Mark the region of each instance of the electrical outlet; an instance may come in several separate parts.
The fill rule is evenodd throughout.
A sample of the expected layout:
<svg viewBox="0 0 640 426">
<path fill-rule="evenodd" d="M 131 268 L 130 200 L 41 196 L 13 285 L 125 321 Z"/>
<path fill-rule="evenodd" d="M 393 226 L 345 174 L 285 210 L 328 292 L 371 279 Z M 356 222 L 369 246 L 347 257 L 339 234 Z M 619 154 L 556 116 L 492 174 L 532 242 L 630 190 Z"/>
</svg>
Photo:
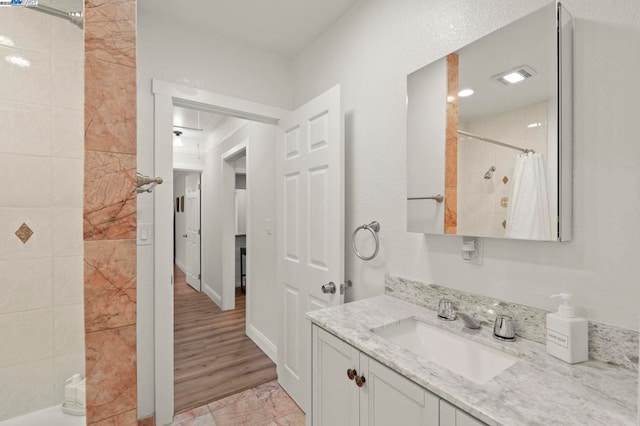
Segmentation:
<svg viewBox="0 0 640 426">
<path fill-rule="evenodd" d="M 465 262 L 478 265 L 482 265 L 483 257 L 483 253 L 481 240 L 479 238 L 471 237 L 463 237 L 463 243 L 461 251 L 461 256 Z"/>
</svg>

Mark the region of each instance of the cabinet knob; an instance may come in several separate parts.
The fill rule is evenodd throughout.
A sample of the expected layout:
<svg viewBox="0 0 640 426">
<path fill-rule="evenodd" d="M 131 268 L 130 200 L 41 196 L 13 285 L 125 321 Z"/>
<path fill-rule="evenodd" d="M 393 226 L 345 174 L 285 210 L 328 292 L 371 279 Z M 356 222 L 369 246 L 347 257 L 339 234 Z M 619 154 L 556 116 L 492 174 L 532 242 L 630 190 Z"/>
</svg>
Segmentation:
<svg viewBox="0 0 640 426">
<path fill-rule="evenodd" d="M 356 376 L 355 381 L 356 385 L 359 387 L 363 387 L 366 381 L 364 376 Z"/>
<path fill-rule="evenodd" d="M 347 375 L 350 381 L 357 377 L 357 371 L 354 369 L 348 369 L 347 371 Z"/>
</svg>

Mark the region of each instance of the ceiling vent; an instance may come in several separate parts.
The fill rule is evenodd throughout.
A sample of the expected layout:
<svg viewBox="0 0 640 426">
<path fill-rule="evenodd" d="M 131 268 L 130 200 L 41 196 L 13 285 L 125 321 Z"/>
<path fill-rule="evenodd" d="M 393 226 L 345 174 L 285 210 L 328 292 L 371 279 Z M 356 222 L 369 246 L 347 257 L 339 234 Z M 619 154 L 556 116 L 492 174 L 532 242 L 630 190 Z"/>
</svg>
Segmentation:
<svg viewBox="0 0 640 426">
<path fill-rule="evenodd" d="M 497 74 L 491 77 L 492 79 L 496 80 L 501 83 L 507 85 L 518 83 L 522 81 L 532 77 L 536 75 L 537 73 L 533 68 L 527 65 L 522 65 L 512 69 L 508 71 Z"/>
</svg>

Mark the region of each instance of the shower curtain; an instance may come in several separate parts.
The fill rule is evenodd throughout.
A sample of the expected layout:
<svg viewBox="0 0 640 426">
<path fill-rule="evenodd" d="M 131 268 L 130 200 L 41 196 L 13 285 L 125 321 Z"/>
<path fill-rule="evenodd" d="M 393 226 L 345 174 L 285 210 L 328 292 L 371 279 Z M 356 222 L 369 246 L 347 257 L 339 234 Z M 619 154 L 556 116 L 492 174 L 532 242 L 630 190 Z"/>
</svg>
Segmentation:
<svg viewBox="0 0 640 426">
<path fill-rule="evenodd" d="M 552 233 L 545 169 L 543 155 L 536 153 L 526 153 L 517 156 L 513 179 L 513 184 L 507 217 L 506 236 L 510 238 L 520 239 L 549 240 L 553 238 Z"/>
</svg>

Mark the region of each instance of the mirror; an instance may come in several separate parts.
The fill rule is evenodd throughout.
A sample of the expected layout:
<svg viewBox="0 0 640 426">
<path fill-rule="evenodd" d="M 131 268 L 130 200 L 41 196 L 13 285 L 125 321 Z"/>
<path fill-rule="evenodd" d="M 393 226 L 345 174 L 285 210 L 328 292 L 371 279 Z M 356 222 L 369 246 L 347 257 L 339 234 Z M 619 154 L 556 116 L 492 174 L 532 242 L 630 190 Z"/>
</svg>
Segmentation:
<svg viewBox="0 0 640 426">
<path fill-rule="evenodd" d="M 571 239 L 571 129 L 572 125 L 571 96 L 572 19 L 560 3 L 552 3 L 410 74 L 407 79 L 407 204 L 408 232 L 551 241 L 566 241 Z"/>
</svg>

